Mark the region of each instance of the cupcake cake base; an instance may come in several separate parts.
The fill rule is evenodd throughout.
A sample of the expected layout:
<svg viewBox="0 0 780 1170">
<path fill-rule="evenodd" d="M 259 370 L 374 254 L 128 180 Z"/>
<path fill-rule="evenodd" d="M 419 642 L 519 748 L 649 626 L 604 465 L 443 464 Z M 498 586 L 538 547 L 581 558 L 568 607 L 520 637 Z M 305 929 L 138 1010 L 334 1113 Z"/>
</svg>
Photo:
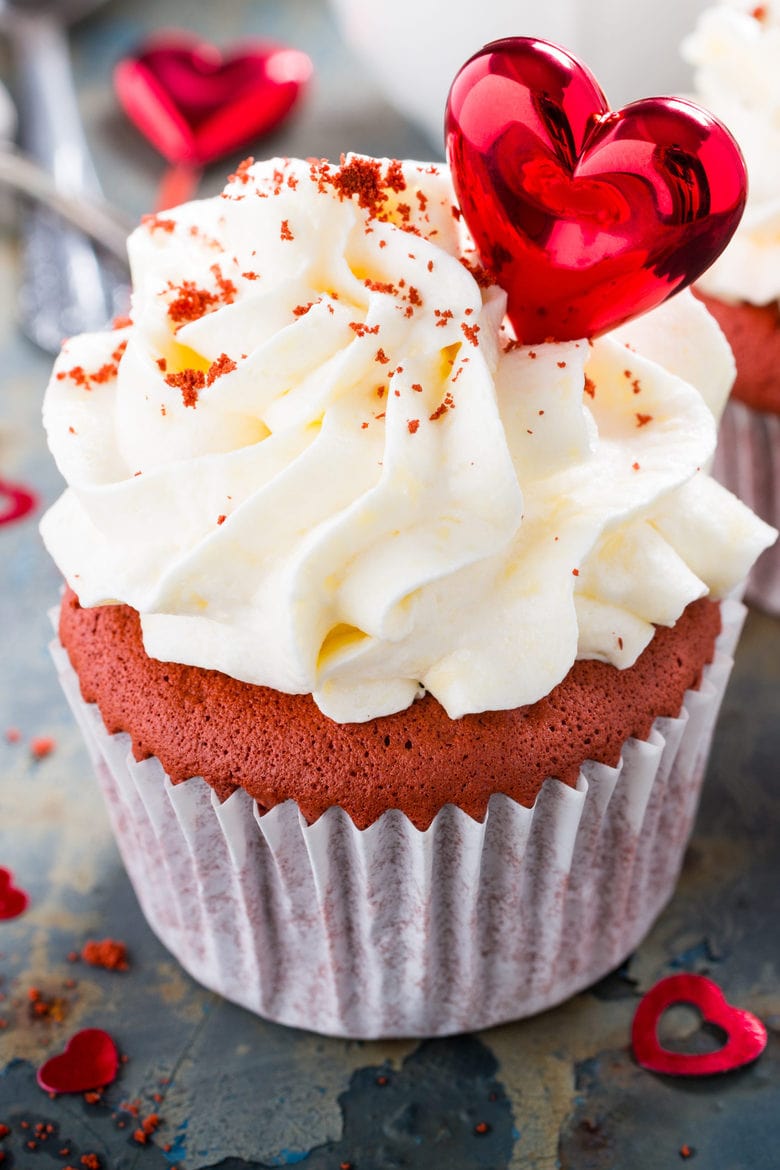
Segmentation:
<svg viewBox="0 0 780 1170">
<path fill-rule="evenodd" d="M 151 928 L 193 977 L 209 988 L 271 1020 L 335 1036 L 363 1038 L 442 1035 L 480 1029 L 545 1010 L 591 984 L 623 961 L 641 940 L 673 892 L 693 822 L 710 742 L 744 612 L 737 602 L 722 604 L 723 629 L 698 691 L 688 691 L 678 717 L 656 719 L 647 740 L 628 739 L 616 768 L 586 760 L 573 787 L 548 778 L 531 809 L 494 794 L 481 821 L 448 804 L 423 831 L 394 809 L 361 831 L 340 808 L 331 808 L 310 825 L 292 800 L 263 813 L 242 788 L 222 802 L 199 776 L 173 786 L 156 758 L 136 762 L 127 734 L 108 735 L 97 707 L 82 700 L 77 676 L 58 641 L 52 648 L 63 689 L 85 735 L 127 870 Z"/>
</svg>

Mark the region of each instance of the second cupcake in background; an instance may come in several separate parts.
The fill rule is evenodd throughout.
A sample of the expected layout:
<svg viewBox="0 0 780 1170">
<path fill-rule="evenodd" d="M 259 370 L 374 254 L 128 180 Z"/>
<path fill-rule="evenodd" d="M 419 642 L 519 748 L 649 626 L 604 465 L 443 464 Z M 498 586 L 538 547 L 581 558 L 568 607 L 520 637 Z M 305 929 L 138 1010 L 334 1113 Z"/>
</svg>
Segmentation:
<svg viewBox="0 0 780 1170">
<path fill-rule="evenodd" d="M 780 60 L 780 2 L 773 0 L 757 6 L 748 0 L 731 0 L 705 11 L 692 35 L 683 43 L 683 54 L 695 67 L 696 98 L 726 122 L 743 150 L 749 173 L 748 203 L 742 220 L 727 250 L 699 281 L 696 289 L 725 332 L 737 361 L 737 376 L 730 401 L 723 416 L 713 474 L 763 518 L 776 525 L 780 516 L 780 89 L 778 67 Z M 763 554 L 751 573 L 746 594 L 749 601 L 780 617 L 780 548 L 776 545 Z"/>
</svg>

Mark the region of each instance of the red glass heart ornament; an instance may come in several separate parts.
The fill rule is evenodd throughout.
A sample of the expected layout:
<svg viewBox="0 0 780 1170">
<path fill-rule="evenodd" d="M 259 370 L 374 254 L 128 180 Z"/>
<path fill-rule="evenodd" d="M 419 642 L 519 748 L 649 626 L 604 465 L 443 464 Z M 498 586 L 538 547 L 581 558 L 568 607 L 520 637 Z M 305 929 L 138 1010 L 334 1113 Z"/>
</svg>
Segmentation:
<svg viewBox="0 0 780 1170">
<path fill-rule="evenodd" d="M 109 1034 L 100 1029 L 90 1028 L 76 1033 L 69 1041 L 64 1052 L 47 1060 L 37 1071 L 38 1085 L 47 1092 L 62 1093 L 83 1092 L 103 1087 L 115 1079 L 118 1066 L 118 1055 L 115 1043 Z"/>
<path fill-rule="evenodd" d="M 741 152 L 728 130 L 709 113 L 680 98 L 646 98 L 613 112 L 592 73 L 562 48 L 534 38 L 509 38 L 488 44 L 461 68 L 448 97 L 445 128 L 448 156 L 459 204 L 484 266 L 508 295 L 508 316 L 519 340 L 527 344 L 596 336 L 657 305 L 696 279 L 724 249 L 742 216 L 748 185 Z"/>
<path fill-rule="evenodd" d="M 20 916 L 26 909 L 29 903 L 29 896 L 25 891 L 14 885 L 13 874 L 7 869 L 0 866 L 0 920 L 7 920 Z"/>
<path fill-rule="evenodd" d="M 0 525 L 8 524 L 24 517 L 36 507 L 38 502 L 35 494 L 19 485 L 0 478 Z"/>
<path fill-rule="evenodd" d="M 658 982 L 641 1000 L 632 1024 L 632 1045 L 635 1057 L 639 1064 L 653 1072 L 681 1076 L 711 1075 L 731 1071 L 755 1060 L 767 1045 L 767 1032 L 762 1022 L 749 1011 L 728 1004 L 719 986 L 704 976 L 688 973 L 670 976 Z M 699 1054 L 691 1054 L 671 1051 L 660 1044 L 657 1032 L 661 1015 L 671 1006 L 684 1003 L 695 1006 L 701 1013 L 703 1021 L 716 1025 L 726 1033 L 726 1043 L 717 1051 Z"/>
<path fill-rule="evenodd" d="M 117 65 L 114 76 L 117 95 L 129 118 L 171 164 L 206 165 L 276 127 L 292 109 L 312 75 L 312 62 L 305 53 L 269 42 L 248 41 L 226 54 L 184 32 L 171 32 L 156 37 Z"/>
</svg>

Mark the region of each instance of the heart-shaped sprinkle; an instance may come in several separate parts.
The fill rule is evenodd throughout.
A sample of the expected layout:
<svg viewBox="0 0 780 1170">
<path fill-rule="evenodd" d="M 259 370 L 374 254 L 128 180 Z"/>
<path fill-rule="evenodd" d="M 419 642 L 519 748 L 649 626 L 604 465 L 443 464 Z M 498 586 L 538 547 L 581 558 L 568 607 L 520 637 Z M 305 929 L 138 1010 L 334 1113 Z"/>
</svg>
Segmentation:
<svg viewBox="0 0 780 1170">
<path fill-rule="evenodd" d="M 36 495 L 23 487 L 0 478 L 0 525 L 8 524 L 24 517 L 36 507 L 38 501 Z"/>
<path fill-rule="evenodd" d="M 12 919 L 19 916 L 26 910 L 29 903 L 29 896 L 24 890 L 14 885 L 14 878 L 10 870 L 0 867 L 0 920 Z"/>
<path fill-rule="evenodd" d="M 155 38 L 118 64 L 114 73 L 117 96 L 130 119 L 170 163 L 204 166 L 276 127 L 289 114 L 312 74 L 311 60 L 304 52 L 263 41 L 246 41 L 240 48 L 226 54 L 184 32 L 171 32 Z"/>
<path fill-rule="evenodd" d="M 596 336 L 654 307 L 695 280 L 725 248 L 741 217 L 746 197 L 746 169 L 738 147 L 728 130 L 713 115 L 682 99 L 666 97 L 643 99 L 612 113 L 594 76 L 565 50 L 535 38 L 510 38 L 489 44 L 466 63 L 454 80 L 447 104 L 446 127 L 447 150 L 459 204 L 484 267 L 508 294 L 508 316 L 519 340 L 526 344 Z"/>
<path fill-rule="evenodd" d="M 729 1004 L 718 986 L 706 977 L 695 974 L 686 973 L 671 976 L 661 980 L 643 997 L 635 1015 L 632 1028 L 632 1046 L 637 1062 L 651 1071 L 675 1076 L 701 1076 L 728 1072 L 754 1061 L 763 1051 L 767 1043 L 767 1032 L 761 1021 L 748 1011 Z M 704 1021 L 720 1028 L 728 1036 L 725 1044 L 714 1052 L 691 1054 L 672 1051 L 662 1046 L 658 1037 L 658 1025 L 661 1017 L 668 1007 L 686 1003 L 699 1009 Z"/>
<path fill-rule="evenodd" d="M 100 1029 L 90 1028 L 76 1033 L 69 1041 L 64 1052 L 49 1059 L 38 1069 L 37 1078 L 39 1086 L 47 1092 L 62 1093 L 83 1092 L 100 1088 L 110 1084 L 116 1077 L 118 1065 L 118 1055 L 115 1043 L 109 1034 Z"/>
</svg>

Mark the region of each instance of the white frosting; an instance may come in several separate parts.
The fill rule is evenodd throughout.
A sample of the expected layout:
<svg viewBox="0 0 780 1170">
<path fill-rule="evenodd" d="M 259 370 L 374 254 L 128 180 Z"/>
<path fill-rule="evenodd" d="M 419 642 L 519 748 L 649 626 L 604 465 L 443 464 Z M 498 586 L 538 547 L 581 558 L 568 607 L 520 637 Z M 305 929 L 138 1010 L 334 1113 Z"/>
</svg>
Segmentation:
<svg viewBox="0 0 780 1170">
<path fill-rule="evenodd" d="M 705 291 L 723 300 L 739 300 L 761 305 L 780 299 L 780 0 L 768 0 L 760 6 L 750 0 L 730 0 L 704 12 L 693 34 L 683 43 L 683 54 L 695 67 L 696 97 L 724 121 L 740 144 L 748 167 L 749 189 L 746 211 L 735 235 L 725 252 L 698 283 Z"/>
<path fill-rule="evenodd" d="M 673 624 L 690 600 L 731 590 L 773 533 L 705 473 L 734 370 L 730 350 L 708 313 L 688 293 L 591 345 L 586 341 L 517 348 L 503 334 L 504 294 L 494 287 L 483 290 L 460 260 L 463 247 L 447 168 L 403 163 L 404 189 L 389 193 L 376 218 L 306 163 L 274 160 L 235 177 L 223 197 L 187 205 L 139 228 L 129 240 L 134 281 L 133 326 L 107 334 L 84 335 L 67 342 L 48 387 L 43 413 L 51 447 L 69 487 L 41 523 L 45 543 L 84 605 L 125 602 L 141 612 L 146 650 L 154 657 L 221 670 L 239 679 L 289 692 L 311 692 L 321 709 L 338 721 L 359 721 L 406 707 L 427 688 L 452 716 L 534 702 L 563 678 L 578 655 L 630 666 L 653 635 L 653 623 Z M 184 297 L 212 301 L 199 319 L 181 321 Z M 174 383 L 182 367 L 205 384 L 189 395 Z"/>
</svg>

